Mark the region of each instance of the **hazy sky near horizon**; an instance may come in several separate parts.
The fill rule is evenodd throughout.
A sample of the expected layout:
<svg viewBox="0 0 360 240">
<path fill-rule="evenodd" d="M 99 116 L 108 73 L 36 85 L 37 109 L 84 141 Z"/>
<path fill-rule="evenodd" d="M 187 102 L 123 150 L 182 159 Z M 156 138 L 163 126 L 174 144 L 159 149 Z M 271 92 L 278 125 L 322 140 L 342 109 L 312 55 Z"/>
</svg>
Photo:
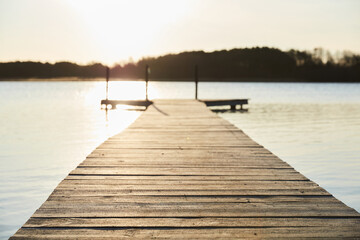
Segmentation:
<svg viewBox="0 0 360 240">
<path fill-rule="evenodd" d="M 347 50 L 360 53 L 360 0 L 354 0 L 198 0 L 50 0 L 0 0 L 0 62 L 20 60 L 50 61 L 72 61 L 80 63 L 87 63 L 94 61 L 109 64 L 126 61 L 130 58 L 136 60 L 144 56 L 153 56 L 184 51 L 199 50 L 211 51 L 215 50 L 261 46 L 275 47 L 285 50 L 293 48 L 303 50 L 311 50 L 317 47 L 322 47 L 333 52 Z"/>
</svg>

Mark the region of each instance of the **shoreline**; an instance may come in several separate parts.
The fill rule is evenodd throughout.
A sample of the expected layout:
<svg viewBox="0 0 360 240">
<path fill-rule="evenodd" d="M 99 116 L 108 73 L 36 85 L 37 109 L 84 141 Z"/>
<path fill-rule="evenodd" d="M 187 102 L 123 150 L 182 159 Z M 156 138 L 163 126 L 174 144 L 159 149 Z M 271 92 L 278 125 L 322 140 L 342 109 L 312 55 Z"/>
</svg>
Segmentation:
<svg viewBox="0 0 360 240">
<path fill-rule="evenodd" d="M 254 79 L 246 78 L 242 79 L 228 78 L 220 78 L 222 79 L 214 78 L 203 78 L 197 82 L 232 82 L 255 83 L 360 83 L 360 79 L 359 81 L 314 81 L 302 79 L 284 78 L 285 79 L 275 78 L 252 78 Z M 96 77 L 92 78 L 72 77 L 65 77 L 43 78 L 39 78 L 33 77 L 35 78 L 0 78 L 0 82 L 101 82 L 107 80 L 104 78 Z M 194 82 L 194 79 L 182 78 L 171 79 L 169 78 L 158 78 L 152 79 L 150 78 L 149 82 Z M 133 81 L 135 82 L 144 81 L 144 79 L 120 78 L 110 78 L 110 81 L 115 81 L 119 82 L 124 81 Z"/>
</svg>

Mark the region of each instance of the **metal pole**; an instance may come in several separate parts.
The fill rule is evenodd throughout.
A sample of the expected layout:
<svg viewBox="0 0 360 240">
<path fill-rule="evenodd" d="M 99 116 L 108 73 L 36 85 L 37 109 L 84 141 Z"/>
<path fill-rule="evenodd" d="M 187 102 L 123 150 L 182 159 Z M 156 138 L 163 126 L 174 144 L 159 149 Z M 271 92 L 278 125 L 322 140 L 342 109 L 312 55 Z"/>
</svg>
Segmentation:
<svg viewBox="0 0 360 240">
<path fill-rule="evenodd" d="M 198 65 L 195 65 L 195 98 L 197 101 L 198 97 Z"/>
<path fill-rule="evenodd" d="M 106 100 L 108 100 L 108 85 L 109 79 L 110 71 L 109 67 L 106 67 Z"/>
<path fill-rule="evenodd" d="M 148 88 L 149 74 L 149 67 L 150 66 L 146 65 L 145 74 L 146 89 L 146 101 L 148 101 Z"/>
</svg>

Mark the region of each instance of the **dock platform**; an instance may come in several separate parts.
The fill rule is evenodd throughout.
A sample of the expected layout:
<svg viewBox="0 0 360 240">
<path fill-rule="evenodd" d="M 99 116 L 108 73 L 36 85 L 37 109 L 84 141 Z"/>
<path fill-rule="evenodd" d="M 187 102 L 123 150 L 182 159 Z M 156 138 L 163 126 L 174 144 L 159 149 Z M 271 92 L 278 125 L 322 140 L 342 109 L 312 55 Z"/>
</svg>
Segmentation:
<svg viewBox="0 0 360 240">
<path fill-rule="evenodd" d="M 238 110 L 243 110 L 243 105 L 249 104 L 248 103 L 248 99 L 202 99 L 201 102 L 205 103 L 206 106 L 230 106 L 230 109 L 234 111 L 235 109 L 236 111 L 236 106 L 239 105 L 240 109 Z M 115 100 L 103 99 L 105 100 L 101 100 L 101 106 L 105 105 L 106 107 L 111 104 L 111 109 L 116 109 L 116 106 L 119 105 L 141 106 L 147 107 L 153 103 L 152 101 L 148 100 Z"/>
<path fill-rule="evenodd" d="M 238 238 L 242 239 L 337 238 L 360 238 L 360 214 L 335 198 L 325 190 L 295 170 L 288 164 L 254 141 L 239 129 L 209 110 L 204 103 L 193 100 L 155 100 L 139 118 L 123 132 L 110 138 L 98 147 L 75 169 L 60 183 L 49 197 L 24 225 L 10 239 L 137 239 L 164 238 L 193 239 L 206 238 L 215 239 Z"/>
<path fill-rule="evenodd" d="M 112 110 L 113 109 L 116 109 L 116 106 L 121 104 L 122 105 L 138 106 L 142 106 L 147 107 L 153 103 L 152 101 L 146 100 L 115 100 L 103 99 L 105 100 L 101 100 L 101 105 L 105 105 L 106 106 L 111 105 Z"/>
<path fill-rule="evenodd" d="M 214 100 L 210 99 L 201 99 L 200 101 L 204 103 L 205 103 L 206 106 L 225 106 L 229 105 L 231 110 L 234 111 L 236 110 L 236 106 L 239 105 L 240 107 L 239 111 L 240 110 L 244 110 L 242 106 L 248 104 L 248 99 L 218 99 Z"/>
</svg>

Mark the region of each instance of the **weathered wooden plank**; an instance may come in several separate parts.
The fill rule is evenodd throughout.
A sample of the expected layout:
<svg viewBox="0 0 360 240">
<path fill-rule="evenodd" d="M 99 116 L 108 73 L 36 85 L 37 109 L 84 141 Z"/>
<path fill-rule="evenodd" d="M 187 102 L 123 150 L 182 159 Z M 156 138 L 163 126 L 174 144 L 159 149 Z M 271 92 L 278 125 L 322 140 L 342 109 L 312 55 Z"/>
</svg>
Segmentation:
<svg viewBox="0 0 360 240">
<path fill-rule="evenodd" d="M 91 190 L 91 191 L 104 189 L 105 188 L 112 191 L 117 190 L 129 190 L 152 191 L 162 191 L 160 190 L 168 191 L 195 191 L 199 190 L 212 191 L 218 191 L 222 190 L 226 191 L 230 190 L 247 192 L 244 190 L 249 190 L 253 191 L 260 188 L 263 190 L 284 190 L 298 188 L 305 190 L 311 189 L 312 190 L 318 189 L 318 187 L 310 186 L 304 186 L 278 185 L 280 186 L 268 185 L 262 186 L 261 184 L 255 185 L 239 185 L 241 186 L 233 185 L 212 185 L 208 184 L 196 185 L 158 185 L 160 184 L 152 185 L 80 185 L 68 185 L 70 184 L 64 185 L 62 184 L 58 186 L 58 190 Z"/>
<path fill-rule="evenodd" d="M 221 168 L 215 171 L 213 168 L 187 168 L 185 173 L 183 168 L 126 168 L 116 167 L 106 168 L 102 167 L 96 168 L 78 167 L 69 174 L 76 175 L 218 175 L 258 175 L 285 175 L 300 174 L 292 169 L 233 169 L 229 168 L 227 169 Z"/>
<path fill-rule="evenodd" d="M 157 157 L 150 157 L 149 155 L 148 159 L 143 157 L 135 158 L 136 157 L 130 158 L 128 157 L 110 158 L 89 157 L 79 165 L 92 164 L 115 164 L 133 166 L 139 165 L 154 166 L 154 167 L 159 166 L 159 167 L 166 166 L 172 166 L 195 167 L 193 168 L 202 167 L 218 167 L 225 166 L 223 167 L 232 166 L 242 167 L 253 166 L 267 166 L 275 168 L 279 166 L 284 166 L 291 167 L 290 165 L 282 161 L 270 158 L 266 159 L 253 159 L 253 161 L 246 158 L 244 159 L 223 159 L 223 161 L 212 160 L 208 158 L 199 159 L 195 158 L 188 158 L 185 160 L 182 158 L 170 158 L 161 156 Z"/>
<path fill-rule="evenodd" d="M 235 156 L 235 153 L 223 153 L 217 152 L 219 153 L 195 154 L 178 153 L 180 154 L 164 152 L 145 153 L 142 154 L 140 152 L 142 150 L 148 150 L 146 149 L 139 149 L 138 148 L 139 152 L 123 152 L 116 151 L 112 152 L 108 150 L 104 151 L 97 150 L 89 154 L 86 158 L 105 158 L 103 159 L 110 158 L 112 159 L 117 158 L 136 158 L 134 159 L 144 158 L 145 154 L 151 159 L 155 158 L 160 159 L 167 159 L 170 161 L 173 159 L 188 158 L 184 161 L 190 162 L 190 159 L 195 159 L 200 161 L 205 160 L 208 162 L 222 162 L 219 160 L 215 161 L 212 159 L 218 159 L 222 156 L 224 157 L 224 161 L 231 160 L 242 159 L 251 157 L 251 155 L 254 155 L 254 158 L 263 158 L 270 157 L 268 158 L 274 157 L 270 154 L 254 153 L 253 154 L 249 153 L 244 153 L 240 155 Z"/>
<path fill-rule="evenodd" d="M 226 158 L 230 157 L 235 159 L 238 157 L 250 157 L 254 155 L 257 156 L 272 156 L 272 154 L 268 152 L 262 150 L 262 148 L 228 148 L 218 149 L 215 151 L 210 148 L 194 149 L 188 149 L 180 147 L 176 148 L 160 149 L 162 148 L 135 149 L 137 148 L 120 149 L 97 149 L 92 152 L 91 155 L 104 157 L 109 156 L 116 157 L 127 156 L 125 157 L 134 156 L 144 156 L 144 154 L 157 156 L 160 155 L 164 155 L 174 157 L 197 157 L 201 158 L 212 157 L 217 157 L 219 158 L 223 156 Z"/>
<path fill-rule="evenodd" d="M 118 203 L 105 202 L 101 203 L 97 202 L 73 202 L 47 201 L 41 206 L 41 209 L 61 210 L 68 209 L 76 209 L 103 210 L 115 209 L 116 212 L 121 208 L 128 210 L 133 210 L 137 211 L 145 207 L 149 210 L 153 208 L 157 210 L 162 209 L 166 210 L 170 208 L 177 209 L 191 208 L 228 209 L 256 210 L 256 211 L 271 211 L 275 208 L 288 209 L 307 209 L 307 212 L 314 212 L 320 209 L 344 210 L 349 209 L 340 202 L 313 202 L 309 201 L 285 202 L 276 202 L 276 204 L 268 202 L 236 202 L 236 205 L 232 202 L 162 202 L 158 203 L 154 202 L 116 202 Z"/>
<path fill-rule="evenodd" d="M 204 129 L 190 129 L 186 128 L 180 129 L 169 129 L 165 127 L 157 129 L 143 129 L 139 128 L 139 129 L 134 128 L 130 128 L 126 129 L 125 133 L 133 132 L 142 133 L 152 133 L 156 132 L 157 135 L 162 133 L 165 134 L 182 134 L 186 132 L 187 133 L 205 133 L 203 134 L 212 133 L 219 133 L 217 132 L 224 133 L 232 133 L 236 132 L 243 133 L 243 131 L 239 129 L 218 128 Z"/>
<path fill-rule="evenodd" d="M 79 189 L 60 189 L 56 188 L 52 194 L 55 195 L 64 195 L 85 196 L 102 196 L 100 195 L 109 196 L 134 195 L 149 195 L 178 196 L 270 196 L 285 196 L 291 195 L 298 196 L 326 196 L 331 195 L 324 190 L 319 188 L 313 189 L 304 189 L 300 188 L 288 189 L 255 189 L 233 190 L 161 190 L 157 189 L 151 190 L 127 189 L 117 189 L 113 190 L 109 189 L 89 189 L 85 190 Z"/>
<path fill-rule="evenodd" d="M 121 149 L 132 148 L 137 149 L 135 148 L 164 149 L 177 149 L 181 147 L 186 150 L 191 149 L 202 149 L 206 150 L 211 147 L 216 148 L 223 148 L 227 149 L 228 148 L 242 149 L 244 148 L 249 149 L 258 148 L 256 150 L 261 150 L 262 146 L 256 144 L 250 143 L 210 143 L 202 142 L 204 143 L 194 142 L 182 142 L 172 143 L 161 142 L 143 143 L 145 142 L 124 143 L 120 142 L 120 144 L 114 141 L 112 142 L 105 143 L 99 146 L 98 149 Z"/>
<path fill-rule="evenodd" d="M 219 180 L 215 181 L 199 180 L 177 180 L 173 181 L 163 180 L 150 180 L 148 179 L 144 180 L 140 179 L 128 180 L 119 180 L 115 179 L 111 180 L 103 179 L 81 179 L 83 180 L 75 179 L 76 180 L 68 179 L 64 179 L 59 185 L 59 187 L 64 186 L 79 186 L 91 185 L 102 186 L 115 185 L 113 186 L 126 185 L 132 186 L 139 185 L 160 185 L 183 186 L 189 185 L 191 186 L 198 185 L 221 186 L 225 185 L 228 186 L 236 186 L 240 187 L 251 186 L 258 188 L 260 186 L 264 186 L 279 187 L 283 186 L 290 187 L 305 187 L 314 188 L 319 187 L 317 184 L 311 181 L 265 181 L 267 182 L 255 180 L 251 181 L 245 180 L 241 181 L 237 180 Z"/>
<path fill-rule="evenodd" d="M 136 144 L 143 144 L 141 145 L 150 144 L 159 144 L 159 145 L 163 144 L 165 147 L 169 145 L 179 145 L 188 144 L 191 148 L 191 144 L 197 144 L 215 146 L 221 147 L 230 145 L 231 146 L 239 146 L 239 147 L 248 145 L 253 146 L 262 146 L 254 142 L 236 138 L 235 137 L 219 136 L 215 139 L 216 138 L 212 136 L 207 136 L 210 138 L 202 141 L 200 138 L 189 138 L 187 134 L 187 136 L 177 136 L 167 137 L 166 135 L 162 136 L 161 135 L 151 139 L 149 135 L 148 138 L 141 136 L 137 136 L 131 135 L 127 138 L 132 138 L 134 141 L 126 141 L 122 138 L 111 139 L 108 141 L 103 143 L 102 145 L 118 144 L 119 147 L 122 144 L 129 144 L 127 145 Z M 203 139 L 206 136 L 202 136 Z"/>
<path fill-rule="evenodd" d="M 342 203 L 338 200 L 330 196 L 249 196 L 245 197 L 231 196 L 178 196 L 144 195 L 124 195 L 120 196 L 87 196 L 86 203 L 125 203 L 129 202 L 138 203 L 205 203 L 209 202 L 214 203 L 271 203 L 275 205 L 278 203 L 285 203 L 290 204 L 294 203 L 313 204 L 319 204 L 326 206 Z M 80 203 L 84 203 L 84 196 L 50 195 L 49 199 L 43 204 Z"/>
<path fill-rule="evenodd" d="M 357 227 L 360 223 L 360 218 L 324 218 L 320 219 L 316 218 L 30 218 L 24 225 L 24 227 L 48 228 L 51 227 L 59 228 L 72 227 L 95 228 L 93 227 L 104 228 L 118 228 L 122 227 L 137 228 L 141 227 L 146 228 L 155 227 L 177 228 L 181 227 L 188 228 L 231 227 L 337 227 L 340 225 L 346 227 Z"/>
<path fill-rule="evenodd" d="M 134 157 L 144 157 L 144 154 L 149 155 L 152 157 L 171 157 L 180 158 L 178 157 L 187 158 L 201 158 L 205 159 L 212 158 L 220 158 L 222 157 L 227 158 L 231 158 L 235 159 L 239 157 L 241 158 L 246 157 L 256 156 L 261 157 L 272 156 L 272 154 L 264 152 L 249 149 L 245 152 L 239 153 L 238 149 L 232 152 L 228 151 L 229 152 L 224 152 L 219 151 L 215 152 L 187 152 L 190 150 L 185 150 L 180 147 L 179 146 L 179 150 L 175 149 L 167 149 L 171 151 L 166 151 L 166 149 L 108 149 L 104 150 L 98 149 L 92 152 L 88 157 L 102 157 L 106 158 L 108 157 L 112 158 L 117 157 L 127 157 L 125 158 Z M 149 153 L 147 150 L 153 151 Z M 230 150 L 232 148 L 227 148 Z"/>
<path fill-rule="evenodd" d="M 277 182 L 271 181 L 257 183 L 242 183 L 224 184 L 210 183 L 202 182 L 201 184 L 197 183 L 192 184 L 190 183 L 188 184 L 172 182 L 174 184 L 168 183 L 143 183 L 122 183 L 118 184 L 114 183 L 91 183 L 83 181 L 79 183 L 63 182 L 58 185 L 58 189 L 88 189 L 93 190 L 107 188 L 105 189 L 114 190 L 116 189 L 121 190 L 186 190 L 234 190 L 257 189 L 292 189 L 296 188 L 307 189 L 318 189 L 319 186 L 310 182 L 309 184 L 278 184 Z"/>
<path fill-rule="evenodd" d="M 126 164 L 122 161 L 116 161 L 108 160 L 96 161 L 89 159 L 79 164 L 79 166 L 84 167 L 123 167 L 128 168 L 135 167 L 139 168 L 143 167 L 152 168 L 215 168 L 214 170 L 221 167 L 228 168 L 241 168 L 246 169 L 250 168 L 259 169 L 265 168 L 272 169 L 279 169 L 277 168 L 286 169 L 292 169 L 291 166 L 284 163 L 273 163 L 275 164 L 259 162 L 259 163 L 246 162 L 241 164 L 241 163 L 234 164 L 214 163 L 213 164 L 205 163 L 201 165 L 188 163 L 189 164 L 176 164 L 176 162 L 173 164 L 161 162 L 160 161 L 156 162 L 153 161 L 151 162 L 142 161 L 137 163 L 135 162 L 131 164 Z"/>
<path fill-rule="evenodd" d="M 340 201 L 334 198 L 330 195 L 326 196 L 271 196 L 273 195 L 265 196 L 182 196 L 184 195 L 178 196 L 144 195 L 132 195 L 110 196 L 105 195 L 103 196 L 86 196 L 86 203 L 120 203 L 124 202 L 157 203 L 171 203 L 194 202 L 211 202 L 215 203 L 219 202 L 240 203 L 271 203 L 275 204 L 280 203 L 288 203 L 290 204 L 294 202 L 307 203 L 323 204 L 325 205 L 341 203 Z M 69 202 L 80 203 L 84 203 L 84 196 L 68 195 L 56 195 L 52 194 L 45 203 L 47 204 L 51 202 L 64 203 Z"/>
<path fill-rule="evenodd" d="M 194 164 L 198 165 L 211 164 L 219 164 L 217 165 L 226 164 L 236 164 L 240 165 L 252 163 L 256 164 L 259 163 L 274 165 L 279 164 L 288 164 L 283 161 L 278 159 L 271 155 L 260 156 L 258 155 L 252 157 L 248 156 L 229 156 L 231 157 L 224 156 L 221 160 L 215 156 L 209 156 L 204 155 L 200 156 L 192 156 L 182 157 L 178 155 L 172 156 L 165 155 L 165 154 L 161 154 L 155 155 L 146 154 L 146 156 L 141 154 L 125 156 L 113 157 L 93 157 L 87 156 L 86 160 L 96 161 L 100 162 L 105 161 L 117 161 L 126 163 L 131 164 L 135 164 L 139 162 L 144 163 L 148 163 L 173 164 Z"/>
<path fill-rule="evenodd" d="M 29 228 L 20 229 L 12 239 L 37 239 L 56 238 L 69 239 L 73 238 L 82 239 L 92 239 L 96 238 L 105 239 L 129 239 L 170 238 L 187 239 L 210 238 L 217 238 L 221 239 L 228 238 L 234 239 L 235 238 L 243 239 L 250 238 L 270 238 L 277 239 L 281 238 L 288 239 L 289 237 L 306 238 L 357 238 L 360 234 L 360 229 L 355 227 L 332 227 L 307 227 L 306 229 L 298 227 L 260 228 L 232 228 L 194 229 L 190 228 L 170 229 L 126 229 L 117 229 L 115 228 L 103 229 L 27 229 Z"/>
<path fill-rule="evenodd" d="M 291 217 L 289 218 L 298 217 L 356 217 L 359 215 L 355 210 L 343 208 L 336 208 L 330 207 L 324 208 L 316 207 L 313 211 L 310 206 L 287 208 L 280 207 L 268 208 L 239 208 L 235 207 L 225 208 L 218 206 L 217 208 L 205 206 L 195 206 L 187 207 L 189 206 L 176 207 L 176 205 L 172 206 L 160 206 L 157 208 L 147 205 L 143 207 L 112 206 L 108 207 L 82 207 L 42 208 L 38 209 L 33 215 L 33 217 L 105 217 L 117 218 L 122 217 Z M 231 204 L 232 207 L 235 204 Z"/>
<path fill-rule="evenodd" d="M 232 175 L 222 175 L 218 176 L 214 175 L 201 175 L 197 176 L 193 175 L 184 175 L 180 176 L 172 175 L 166 176 L 168 175 L 70 175 L 65 179 L 107 179 L 111 180 L 120 179 L 126 179 L 153 180 L 160 179 L 169 181 L 186 180 L 204 180 L 208 181 L 229 180 L 247 180 L 270 181 L 291 181 L 291 180 L 295 181 L 302 180 L 306 181 L 308 180 L 305 176 L 298 174 L 294 174 L 290 175 Z"/>
<path fill-rule="evenodd" d="M 155 172 L 172 172 L 176 173 L 177 172 L 183 173 L 186 171 L 190 176 L 192 172 L 196 173 L 205 172 L 209 174 L 206 175 L 213 175 L 208 172 L 216 170 L 217 173 L 228 172 L 235 172 L 241 174 L 245 173 L 248 175 L 252 175 L 252 173 L 256 173 L 260 172 L 264 173 L 260 175 L 281 174 L 287 175 L 290 174 L 300 174 L 292 168 L 287 168 L 265 167 L 238 167 L 232 166 L 228 167 L 224 166 L 212 167 L 177 167 L 173 166 L 169 167 L 163 167 L 155 168 L 151 166 L 145 166 L 139 167 L 138 165 L 126 167 L 121 165 L 117 166 L 94 166 L 94 167 L 83 165 L 84 166 L 79 166 L 73 171 L 87 171 L 96 172 L 96 171 L 100 172 L 109 170 L 114 172 L 119 171 L 140 172 L 147 171 L 148 173 Z M 213 174 L 216 175 L 222 175 L 220 174 Z"/>
</svg>

